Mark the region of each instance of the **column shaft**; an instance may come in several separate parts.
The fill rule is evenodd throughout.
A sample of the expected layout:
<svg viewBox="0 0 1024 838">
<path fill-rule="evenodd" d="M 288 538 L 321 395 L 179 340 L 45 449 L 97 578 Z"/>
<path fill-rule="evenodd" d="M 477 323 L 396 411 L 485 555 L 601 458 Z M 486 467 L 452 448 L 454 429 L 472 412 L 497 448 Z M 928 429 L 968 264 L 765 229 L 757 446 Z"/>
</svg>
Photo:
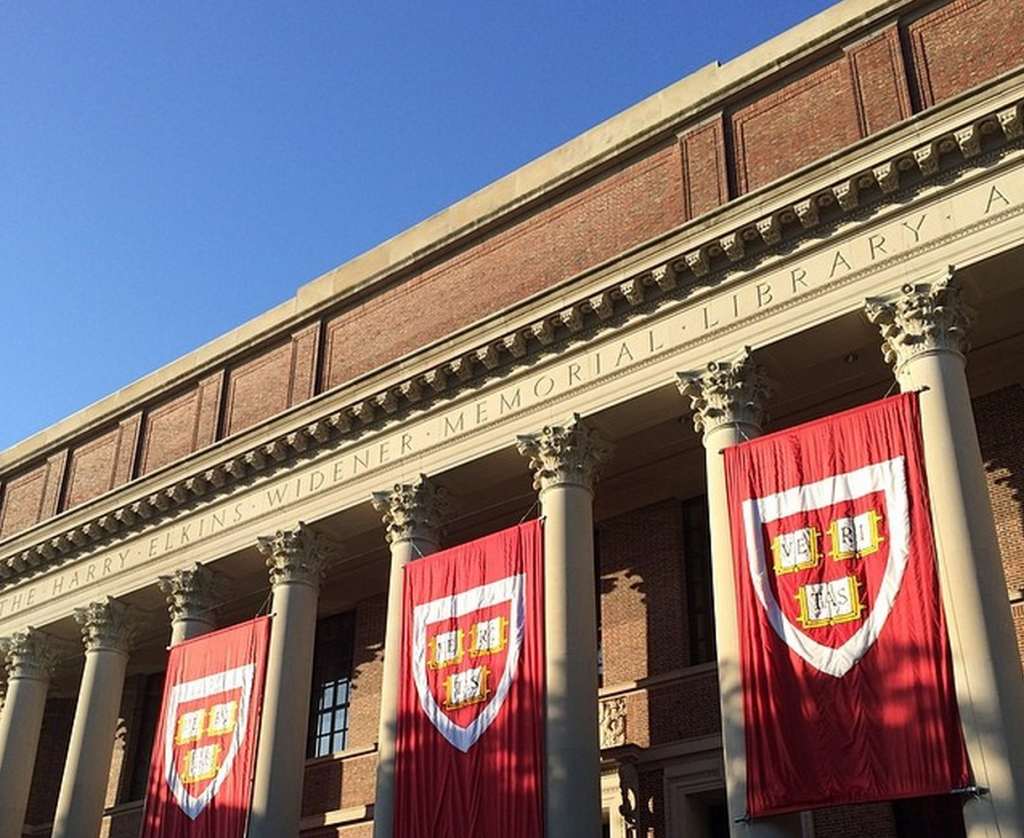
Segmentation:
<svg viewBox="0 0 1024 838">
<path fill-rule="evenodd" d="M 86 642 L 85 665 L 54 819 L 53 838 L 97 838 L 101 825 L 128 658 L 128 649 L 134 629 L 133 621 L 126 607 L 112 600 L 101 603 L 94 603 L 84 609 L 76 609 L 76 618 L 82 626 Z"/>
<path fill-rule="evenodd" d="M 58 648 L 43 634 L 32 629 L 3 640 L 4 650 L 9 659 L 7 696 L 0 717 L 0 835 L 18 835 L 22 833 L 43 720 L 51 671 L 57 660 Z"/>
<path fill-rule="evenodd" d="M 530 457 L 544 517 L 545 619 L 546 680 L 547 684 L 545 742 L 546 753 L 545 830 L 550 838 L 590 838 L 601 833 L 600 754 L 598 722 L 598 660 L 592 491 L 601 463 L 611 455 L 611 447 L 575 416 L 563 425 L 545 427 L 540 434 L 519 437 L 519 452 Z"/>
<path fill-rule="evenodd" d="M 741 822 L 746 813 L 747 781 L 742 679 L 735 578 L 723 451 L 727 447 L 760 435 L 770 386 L 745 349 L 736 360 L 710 363 L 705 373 L 679 376 L 680 392 L 692 400 L 695 428 L 702 433 L 705 453 L 712 566 L 712 581 L 726 792 L 731 834 L 737 838 L 790 838 L 801 834 L 799 815 L 769 818 L 748 822 Z"/>
<path fill-rule="evenodd" d="M 391 838 L 393 829 L 396 740 L 400 684 L 402 630 L 404 619 L 404 568 L 407 563 L 436 551 L 439 544 L 439 530 L 447 508 L 447 496 L 423 475 L 414 483 L 396 485 L 391 492 L 374 493 L 374 507 L 385 513 L 383 518 L 390 543 L 390 565 L 378 742 L 378 761 L 373 829 L 374 838 Z"/>
<path fill-rule="evenodd" d="M 600 754 L 598 728 L 598 660 L 592 498 L 589 488 L 562 484 L 542 492 L 541 500 L 544 523 L 545 611 L 547 698 L 546 752 L 547 762 L 546 828 L 548 836 L 592 836 L 601 834 Z"/>
<path fill-rule="evenodd" d="M 298 529 L 260 540 L 260 548 L 268 557 L 273 587 L 271 632 L 269 645 L 264 702 L 252 799 L 249 838 L 290 838 L 298 835 L 307 744 L 309 708 L 320 579 L 325 559 L 319 537 L 301 524 Z"/>
<path fill-rule="evenodd" d="M 957 696 L 965 738 L 976 784 L 990 791 L 965 805 L 964 818 L 969 836 L 1024 835 L 1024 715 L 1024 681 L 1008 600 L 1006 584 L 965 371 L 966 334 L 973 314 L 962 302 L 951 271 L 932 282 L 905 286 L 896 302 L 868 301 L 868 316 L 881 325 L 887 359 L 896 363 L 896 376 L 903 391 L 920 390 L 922 436 L 939 564 L 940 586 L 949 629 Z"/>
</svg>

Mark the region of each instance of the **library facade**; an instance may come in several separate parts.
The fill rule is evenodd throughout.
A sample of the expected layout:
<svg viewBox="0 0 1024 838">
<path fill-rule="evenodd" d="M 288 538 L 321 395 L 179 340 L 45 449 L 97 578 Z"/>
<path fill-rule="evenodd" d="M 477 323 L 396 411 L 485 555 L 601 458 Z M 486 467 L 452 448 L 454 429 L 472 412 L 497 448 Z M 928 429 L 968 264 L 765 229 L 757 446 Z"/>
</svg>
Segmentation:
<svg viewBox="0 0 1024 838">
<path fill-rule="evenodd" d="M 366 254 L 303 286 L 290 301 L 0 455 L 0 636 L 7 665 L 0 723 L 0 835 L 138 836 L 170 645 L 268 613 L 272 618 L 249 836 L 391 836 L 404 565 L 539 515 L 544 519 L 546 699 L 545 833 L 554 836 L 894 836 L 1024 835 L 1024 506 L 1024 6 L 1017 0 L 848 0 L 725 65 L 710 65 Z M 735 584 L 722 449 L 880 399 L 898 391 L 917 392 L 948 645 L 972 783 L 944 794 L 746 818 L 746 750 Z"/>
</svg>

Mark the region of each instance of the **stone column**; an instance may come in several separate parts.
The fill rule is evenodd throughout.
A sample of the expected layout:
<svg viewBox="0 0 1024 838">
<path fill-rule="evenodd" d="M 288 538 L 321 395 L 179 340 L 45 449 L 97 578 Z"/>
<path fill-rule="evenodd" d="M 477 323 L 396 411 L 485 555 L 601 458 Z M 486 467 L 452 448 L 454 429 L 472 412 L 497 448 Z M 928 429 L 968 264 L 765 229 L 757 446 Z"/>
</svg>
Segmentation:
<svg viewBox="0 0 1024 838">
<path fill-rule="evenodd" d="M 593 488 L 602 462 L 609 458 L 613 449 L 575 415 L 563 425 L 546 427 L 538 434 L 518 437 L 518 450 L 529 458 L 544 520 L 544 548 L 547 703 L 546 710 L 546 833 L 553 838 L 566 838 L 601 835 L 600 754 L 598 738 L 598 662 L 594 547 L 593 538 Z"/>
<path fill-rule="evenodd" d="M 128 606 L 110 598 L 75 610 L 74 615 L 81 628 L 85 645 L 85 663 L 54 820 L 53 838 L 96 838 L 100 830 L 118 722 L 128 654 L 137 626 L 137 618 Z"/>
<path fill-rule="evenodd" d="M 208 633 L 216 628 L 215 610 L 218 600 L 219 578 L 216 573 L 201 564 L 197 563 L 190 568 L 181 569 L 169 576 L 158 576 L 159 589 L 166 595 L 171 621 L 171 645 Z"/>
<path fill-rule="evenodd" d="M 919 390 L 924 453 L 936 536 L 941 590 L 949 630 L 959 708 L 976 785 L 989 791 L 964 807 L 968 835 L 1024 835 L 1024 686 L 1001 558 L 965 372 L 968 331 L 973 318 L 949 269 L 930 281 L 905 285 L 895 299 L 867 301 L 867 316 L 881 328 L 884 353 L 903 391 Z"/>
<path fill-rule="evenodd" d="M 436 486 L 423 474 L 412 484 L 396 484 L 391 491 L 373 493 L 373 506 L 382 513 L 391 554 L 378 745 L 378 762 L 376 792 L 374 807 L 374 838 L 391 838 L 393 819 L 395 742 L 399 697 L 400 651 L 403 619 L 404 579 L 403 568 L 408 562 L 436 551 L 439 546 L 442 525 L 448 511 L 448 498 L 444 489 Z"/>
<path fill-rule="evenodd" d="M 295 530 L 277 532 L 274 536 L 258 538 L 259 550 L 266 555 L 272 589 L 272 623 L 268 657 L 265 692 L 248 836 L 252 838 L 287 838 L 298 835 L 307 744 L 309 708 L 319 588 L 328 557 L 324 539 L 301 521 Z"/>
<path fill-rule="evenodd" d="M 737 605 L 723 451 L 727 447 L 758 436 L 767 417 L 765 408 L 770 392 L 769 382 L 752 360 L 747 348 L 736 359 L 709 363 L 706 370 L 700 373 L 678 375 L 680 394 L 691 399 L 695 430 L 702 434 L 705 451 L 709 518 L 712 559 L 712 580 L 727 800 L 732 835 L 758 837 L 799 835 L 799 827 L 792 818 L 741 822 L 746 814 L 746 767 Z"/>
<path fill-rule="evenodd" d="M 6 701 L 0 716 L 0 835 L 18 836 L 22 834 L 43 719 L 50 678 L 64 650 L 62 645 L 45 633 L 30 628 L 0 639 L 0 647 L 7 659 L 6 665 L 8 676 Z"/>
</svg>

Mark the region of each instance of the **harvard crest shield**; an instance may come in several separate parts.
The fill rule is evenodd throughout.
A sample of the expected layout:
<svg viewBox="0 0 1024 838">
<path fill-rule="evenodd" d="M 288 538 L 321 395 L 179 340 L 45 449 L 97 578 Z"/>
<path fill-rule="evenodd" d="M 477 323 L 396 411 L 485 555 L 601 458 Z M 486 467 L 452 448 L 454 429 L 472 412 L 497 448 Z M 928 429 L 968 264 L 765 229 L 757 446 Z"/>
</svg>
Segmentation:
<svg viewBox="0 0 1024 838">
<path fill-rule="evenodd" d="M 940 592 L 920 434 L 918 394 L 906 393 L 726 448 L 724 456 L 731 529 L 743 702 L 748 814 L 754 817 L 828 806 L 944 794 L 970 784 L 970 772 L 960 725 Z"/>
<path fill-rule="evenodd" d="M 160 720 L 154 743 L 143 820 L 142 838 L 243 838 L 247 823 L 269 637 L 270 618 L 262 617 L 175 644 L 170 650 Z"/>
<path fill-rule="evenodd" d="M 411 561 L 404 566 L 404 617 L 395 755 L 394 838 L 434 838 L 459 835 L 518 838 L 543 834 L 544 700 L 545 685 L 543 571 L 543 531 L 540 521 L 532 521 Z"/>
<path fill-rule="evenodd" d="M 516 676 L 524 631 L 525 579 L 522 573 L 425 603 L 416 607 L 413 616 L 413 675 L 423 711 L 438 730 L 453 746 L 464 752 L 471 748 L 498 715 Z"/>
<path fill-rule="evenodd" d="M 905 459 L 898 457 L 766 496 L 744 501 L 742 509 L 748 567 L 753 587 L 773 629 L 792 650 L 819 671 L 841 678 L 857 663 L 877 639 L 890 614 L 907 566 L 909 546 L 909 514 Z"/>
<path fill-rule="evenodd" d="M 195 819 L 214 797 L 229 774 L 240 746 L 245 740 L 250 703 L 252 699 L 255 665 L 247 665 L 215 673 L 199 679 L 179 684 L 172 688 L 168 701 L 164 729 L 166 780 L 179 806 L 190 818 Z"/>
</svg>

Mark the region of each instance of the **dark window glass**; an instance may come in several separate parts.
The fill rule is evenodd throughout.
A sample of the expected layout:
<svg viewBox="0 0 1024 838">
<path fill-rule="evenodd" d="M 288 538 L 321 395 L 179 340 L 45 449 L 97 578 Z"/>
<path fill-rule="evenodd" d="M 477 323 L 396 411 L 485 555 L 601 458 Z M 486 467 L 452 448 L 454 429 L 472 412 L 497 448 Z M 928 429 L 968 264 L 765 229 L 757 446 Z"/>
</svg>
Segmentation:
<svg viewBox="0 0 1024 838">
<path fill-rule="evenodd" d="M 711 566 L 710 532 L 706 496 L 683 501 L 683 538 L 686 602 L 687 606 L 690 664 L 694 665 L 714 661 L 716 655 Z"/>
<path fill-rule="evenodd" d="M 162 702 L 165 673 L 157 673 L 146 678 L 144 690 L 142 711 L 138 719 L 138 729 L 126 801 L 140 800 L 145 798 L 152 754 Z"/>
<path fill-rule="evenodd" d="M 317 626 L 315 646 L 307 756 L 320 757 L 343 750 L 346 746 L 351 688 L 354 635 L 354 612 L 349 611 L 320 620 Z"/>
</svg>

